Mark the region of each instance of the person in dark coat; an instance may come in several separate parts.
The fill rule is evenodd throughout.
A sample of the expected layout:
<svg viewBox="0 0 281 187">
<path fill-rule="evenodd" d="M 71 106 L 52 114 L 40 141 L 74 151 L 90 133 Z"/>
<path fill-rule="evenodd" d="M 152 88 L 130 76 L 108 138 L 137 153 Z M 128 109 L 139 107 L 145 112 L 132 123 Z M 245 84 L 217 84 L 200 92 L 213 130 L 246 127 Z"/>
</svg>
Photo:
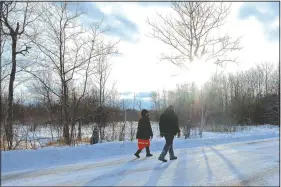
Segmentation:
<svg viewBox="0 0 281 187">
<path fill-rule="evenodd" d="M 93 145 L 91 144 L 95 144 L 99 142 L 99 132 L 97 127 L 95 127 L 93 131 L 92 136 L 90 140 L 90 144 Z"/>
<path fill-rule="evenodd" d="M 153 156 L 150 152 L 149 145 L 150 147 L 150 139 L 154 138 L 153 137 L 153 134 L 150 122 L 149 114 L 148 110 L 144 109 L 141 112 L 141 118 L 138 123 L 138 127 L 136 137 L 138 140 L 138 149 L 136 153 L 134 154 L 137 158 L 141 158 L 140 157 L 139 155 L 142 150 L 142 149 L 146 148 L 146 156 L 148 157 Z"/>
<path fill-rule="evenodd" d="M 160 132 L 160 136 L 165 138 L 166 142 L 161 154 L 160 153 L 159 159 L 160 161 L 167 162 L 167 161 L 165 158 L 166 155 L 169 150 L 170 160 L 174 160 L 178 158 L 174 155 L 173 146 L 173 140 L 175 135 L 178 134 L 178 137 L 180 137 L 180 131 L 179 127 L 178 118 L 174 110 L 174 107 L 170 105 L 164 112 L 165 113 L 161 114 L 159 124 Z"/>
</svg>

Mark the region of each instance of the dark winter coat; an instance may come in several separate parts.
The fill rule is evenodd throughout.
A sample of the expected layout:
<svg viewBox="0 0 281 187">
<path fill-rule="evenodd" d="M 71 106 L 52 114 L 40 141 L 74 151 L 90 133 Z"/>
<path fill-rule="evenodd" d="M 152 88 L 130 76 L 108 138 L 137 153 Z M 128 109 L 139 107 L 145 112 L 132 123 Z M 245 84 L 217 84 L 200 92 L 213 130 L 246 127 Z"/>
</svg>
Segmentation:
<svg viewBox="0 0 281 187">
<path fill-rule="evenodd" d="M 138 125 L 138 126 L 136 138 L 139 139 L 150 139 L 151 136 L 153 136 L 152 127 L 151 129 L 150 119 L 147 117 L 143 117 L 139 120 Z"/>
<path fill-rule="evenodd" d="M 90 140 L 90 144 L 95 144 L 99 142 L 99 132 L 97 128 L 96 127 L 93 131 L 93 132 L 92 136 Z"/>
<path fill-rule="evenodd" d="M 160 133 L 163 134 L 171 134 L 175 135 L 179 132 L 180 132 L 178 120 L 178 118 L 174 110 L 168 109 L 166 109 L 162 115 L 161 113 L 159 124 Z"/>
</svg>

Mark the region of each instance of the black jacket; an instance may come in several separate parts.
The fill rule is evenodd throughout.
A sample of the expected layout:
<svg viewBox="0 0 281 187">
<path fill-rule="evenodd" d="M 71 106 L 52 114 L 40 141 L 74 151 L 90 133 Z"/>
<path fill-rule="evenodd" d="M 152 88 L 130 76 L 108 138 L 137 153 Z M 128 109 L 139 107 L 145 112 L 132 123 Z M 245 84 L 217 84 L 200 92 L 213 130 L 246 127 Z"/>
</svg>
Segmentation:
<svg viewBox="0 0 281 187">
<path fill-rule="evenodd" d="M 160 133 L 165 134 L 171 134 L 175 135 L 179 132 L 180 132 L 178 121 L 178 118 L 176 114 L 173 110 L 166 109 L 163 114 L 161 114 L 159 123 Z"/>
<path fill-rule="evenodd" d="M 99 132 L 97 128 L 96 127 L 93 131 L 93 133 L 90 140 L 90 144 L 95 144 L 99 142 Z"/>
<path fill-rule="evenodd" d="M 150 139 L 151 136 L 153 136 L 152 127 L 151 129 L 150 119 L 147 117 L 143 117 L 139 120 L 138 125 L 138 126 L 136 138 L 139 139 Z"/>
</svg>

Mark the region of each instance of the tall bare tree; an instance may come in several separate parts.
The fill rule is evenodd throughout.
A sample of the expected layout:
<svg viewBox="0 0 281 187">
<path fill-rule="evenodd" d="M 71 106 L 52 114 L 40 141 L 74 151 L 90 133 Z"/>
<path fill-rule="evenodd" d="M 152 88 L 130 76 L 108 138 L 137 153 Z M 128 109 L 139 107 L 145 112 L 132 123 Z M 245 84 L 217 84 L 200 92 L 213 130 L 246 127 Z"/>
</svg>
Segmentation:
<svg viewBox="0 0 281 187">
<path fill-rule="evenodd" d="M 97 90 L 98 98 L 98 107 L 96 111 L 96 115 L 98 119 L 98 123 L 101 137 L 101 141 L 104 139 L 105 129 L 106 124 L 107 112 L 105 108 L 106 103 L 109 101 L 111 95 L 114 91 L 115 87 L 115 83 L 113 83 L 111 87 L 112 88 L 108 87 L 108 79 L 110 75 L 111 71 L 111 64 L 110 64 L 108 52 L 103 51 L 104 46 L 102 44 L 98 50 L 100 50 L 100 55 L 97 60 L 96 67 L 96 72 L 94 76 L 94 80 L 95 89 Z"/>
<path fill-rule="evenodd" d="M 24 69 L 46 85 L 42 79 L 35 72 L 43 68 L 41 67 L 51 66 L 53 70 L 53 77 L 60 86 L 60 91 L 49 88 L 54 94 L 60 98 L 61 108 L 61 114 L 63 130 L 63 137 L 66 143 L 70 146 L 73 133 L 70 134 L 69 124 L 73 128 L 75 122 L 76 112 L 81 100 L 84 96 L 89 79 L 95 73 L 96 67 L 96 63 L 101 55 L 110 54 L 117 52 L 115 48 L 118 42 L 111 43 L 104 40 L 101 35 L 109 30 L 109 28 L 102 28 L 102 21 L 93 23 L 90 29 L 83 27 L 79 19 L 82 14 L 77 7 L 76 11 L 70 10 L 68 3 L 63 2 L 59 3 L 45 3 L 41 4 L 41 10 L 40 25 L 42 25 L 42 30 L 38 30 L 36 26 L 33 30 L 35 37 L 29 37 L 40 55 L 35 58 L 41 62 L 39 69 L 31 70 Z M 74 107 L 70 107 L 70 85 L 82 85 L 78 97 L 77 92 L 73 98 L 75 103 Z"/>
<path fill-rule="evenodd" d="M 2 102 L 3 104 L 2 99 L 2 52 L 3 54 L 2 46 L 3 42 L 2 31 L 2 13 L 0 13 L 0 128 L 2 128 Z M 2 11 L 3 9 L 3 3 L 5 3 L 1 1 L 0 4 L 0 12 L 4 12 Z"/>
<path fill-rule="evenodd" d="M 13 110 L 14 88 L 14 83 L 16 75 L 17 69 L 16 71 L 17 65 L 17 55 L 24 55 L 29 51 L 30 47 L 25 43 L 21 41 L 22 36 L 26 34 L 28 26 L 38 17 L 33 17 L 34 4 L 30 5 L 30 3 L 5 2 L 1 4 L 2 8 L 1 9 L 1 33 L 7 36 L 11 39 L 11 66 L 9 83 L 8 96 L 8 107 L 7 122 L 5 130 L 8 143 L 8 149 L 13 149 Z"/>
<path fill-rule="evenodd" d="M 230 12 L 231 4 L 224 2 L 172 2 L 173 15 L 163 15 L 158 13 L 159 20 L 152 21 L 148 19 L 147 22 L 152 27 L 152 32 L 149 36 L 157 39 L 173 49 L 171 54 L 162 54 L 161 60 L 167 60 L 178 66 L 186 65 L 186 63 L 198 60 L 211 61 L 211 62 L 222 66 L 226 62 L 236 62 L 236 58 L 227 55 L 234 51 L 242 49 L 239 46 L 240 39 L 234 39 L 230 36 L 216 33 L 221 26 L 223 26 Z"/>
<path fill-rule="evenodd" d="M 265 93 L 263 94 L 267 95 L 269 92 L 269 81 L 270 75 L 272 72 L 274 68 L 274 65 L 270 63 L 266 62 L 261 64 L 261 68 L 264 73 L 264 77 L 265 89 Z"/>
<path fill-rule="evenodd" d="M 151 93 L 151 97 L 153 104 L 153 108 L 155 111 L 155 121 L 159 121 L 160 114 L 158 113 L 160 113 L 160 109 L 161 105 L 160 105 L 161 103 L 160 96 L 159 92 L 154 91 Z"/>
</svg>

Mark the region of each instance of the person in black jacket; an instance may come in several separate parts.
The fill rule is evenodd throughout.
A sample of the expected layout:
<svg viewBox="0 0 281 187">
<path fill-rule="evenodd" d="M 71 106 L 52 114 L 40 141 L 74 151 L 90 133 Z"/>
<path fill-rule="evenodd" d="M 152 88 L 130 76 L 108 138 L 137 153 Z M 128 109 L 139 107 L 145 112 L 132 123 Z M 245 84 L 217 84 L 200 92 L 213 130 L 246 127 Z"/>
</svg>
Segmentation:
<svg viewBox="0 0 281 187">
<path fill-rule="evenodd" d="M 167 161 L 165 158 L 166 155 L 169 150 L 170 157 L 170 160 L 174 160 L 178 158 L 174 155 L 173 146 L 173 140 L 175 135 L 178 134 L 178 137 L 180 137 L 180 131 L 178 122 L 178 118 L 174 110 L 174 107 L 170 105 L 164 112 L 165 113 L 161 114 L 159 123 L 160 133 L 161 137 L 165 136 L 166 143 L 163 149 L 161 155 L 160 153 L 159 159 L 160 161 L 167 162 Z"/>
<path fill-rule="evenodd" d="M 150 122 L 149 113 L 146 109 L 143 109 L 141 112 L 141 118 L 138 123 L 138 126 L 136 138 L 138 139 L 138 149 L 136 153 L 134 155 L 139 158 L 141 157 L 139 155 L 140 153 L 145 146 L 146 149 L 146 156 L 148 157 L 153 156 L 150 152 L 149 145 L 150 147 L 150 141 L 148 140 L 153 138 L 153 134 Z"/>
<path fill-rule="evenodd" d="M 97 127 L 95 127 L 93 131 L 93 133 L 90 140 L 90 144 L 92 145 L 93 144 L 97 144 L 99 141 L 99 132 Z"/>
</svg>

